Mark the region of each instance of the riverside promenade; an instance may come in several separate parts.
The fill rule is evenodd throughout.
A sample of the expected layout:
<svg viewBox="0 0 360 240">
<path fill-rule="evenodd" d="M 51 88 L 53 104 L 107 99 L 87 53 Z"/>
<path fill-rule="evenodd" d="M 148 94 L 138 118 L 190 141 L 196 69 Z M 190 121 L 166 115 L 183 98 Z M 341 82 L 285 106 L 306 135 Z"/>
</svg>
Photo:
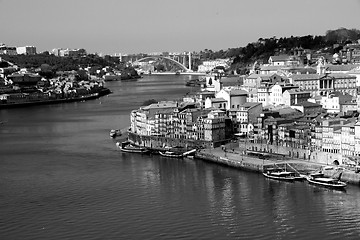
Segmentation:
<svg viewBox="0 0 360 240">
<path fill-rule="evenodd" d="M 239 150 L 239 148 L 228 146 L 226 146 L 226 150 L 221 147 L 209 149 L 203 149 L 195 153 L 195 158 L 198 159 L 224 165 L 236 168 L 240 170 L 257 172 L 261 174 L 266 167 L 277 166 L 282 166 L 286 165 L 297 170 L 299 172 L 303 174 L 307 174 L 316 171 L 322 170 L 326 176 L 333 176 L 342 171 L 341 180 L 352 184 L 360 186 L 360 174 L 350 170 L 340 168 L 337 166 L 332 166 L 332 169 L 325 168 L 327 165 L 309 161 L 310 160 L 293 159 L 286 157 L 274 157 L 267 159 L 262 159 L 244 154 L 244 152 Z"/>
</svg>

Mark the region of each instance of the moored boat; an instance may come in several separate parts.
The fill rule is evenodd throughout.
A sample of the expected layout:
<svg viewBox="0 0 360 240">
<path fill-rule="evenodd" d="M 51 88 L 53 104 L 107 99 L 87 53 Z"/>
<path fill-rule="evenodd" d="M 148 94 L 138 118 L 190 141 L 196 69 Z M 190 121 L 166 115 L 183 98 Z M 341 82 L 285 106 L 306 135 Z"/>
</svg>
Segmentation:
<svg viewBox="0 0 360 240">
<path fill-rule="evenodd" d="M 341 173 L 338 178 L 327 177 L 322 173 L 314 173 L 316 174 L 311 174 L 306 178 L 309 183 L 312 184 L 327 187 L 337 189 L 345 189 L 347 185 L 345 182 L 340 181 Z"/>
<path fill-rule="evenodd" d="M 162 156 L 176 158 L 182 158 L 183 156 L 183 154 L 182 153 L 178 153 L 171 151 L 159 151 L 159 154 Z"/>
<path fill-rule="evenodd" d="M 135 153 L 148 153 L 149 151 L 149 149 L 148 148 L 134 145 L 130 142 L 128 141 L 126 141 L 121 143 L 117 142 L 116 144 L 119 149 L 124 152 Z"/>
<path fill-rule="evenodd" d="M 109 132 L 111 133 L 109 134 L 111 138 L 116 138 L 114 137 L 121 136 L 122 135 L 121 131 L 118 129 L 113 129 Z"/>
<path fill-rule="evenodd" d="M 263 175 L 268 178 L 277 180 L 290 181 L 294 181 L 295 179 L 293 172 L 289 172 L 280 170 L 281 171 L 274 169 L 269 169 L 265 172 L 263 172 Z"/>
</svg>

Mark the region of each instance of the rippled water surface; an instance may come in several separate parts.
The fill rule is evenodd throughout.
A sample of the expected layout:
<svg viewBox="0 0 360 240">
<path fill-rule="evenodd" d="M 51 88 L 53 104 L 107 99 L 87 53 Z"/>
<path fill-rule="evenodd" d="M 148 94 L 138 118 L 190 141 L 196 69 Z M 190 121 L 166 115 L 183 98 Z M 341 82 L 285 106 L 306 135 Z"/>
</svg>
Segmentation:
<svg viewBox="0 0 360 240">
<path fill-rule="evenodd" d="M 134 82 L 112 82 L 107 84 L 114 93 L 96 100 L 83 102 L 4 110 L 0 110 L 0 156 L 0 239 L 161 239 L 360 239 L 360 188 L 351 185 L 346 192 L 333 191 L 309 185 L 305 182 L 287 183 L 265 179 L 260 175 L 200 161 L 187 159 L 170 159 L 159 156 L 150 156 L 122 153 L 116 150 L 114 141 L 109 138 L 109 129 L 124 128 L 129 125 L 129 113 L 140 106 L 145 100 L 178 98 L 187 93 L 196 90 L 183 85 L 189 76 L 149 76 Z"/>
</svg>

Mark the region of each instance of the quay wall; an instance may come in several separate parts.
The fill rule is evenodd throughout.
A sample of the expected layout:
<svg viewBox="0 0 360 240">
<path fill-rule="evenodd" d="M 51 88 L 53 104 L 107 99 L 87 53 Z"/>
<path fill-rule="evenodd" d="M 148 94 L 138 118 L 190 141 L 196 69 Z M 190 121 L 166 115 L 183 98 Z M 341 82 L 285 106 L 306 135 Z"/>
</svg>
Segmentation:
<svg viewBox="0 0 360 240">
<path fill-rule="evenodd" d="M 338 159 L 334 156 L 330 157 L 321 153 L 317 153 L 316 157 L 312 157 L 307 149 L 298 149 L 279 146 L 250 143 L 245 145 L 242 141 L 238 145 L 235 143 L 230 143 L 229 146 L 232 150 L 236 149 L 235 153 L 228 152 L 224 155 L 224 151 L 214 147 L 211 142 L 203 141 L 197 141 L 182 139 L 176 139 L 164 137 L 150 136 L 142 136 L 129 132 L 128 135 L 128 139 L 137 145 L 147 147 L 156 150 L 161 150 L 166 146 L 173 147 L 177 146 L 189 149 L 194 148 L 206 148 L 196 152 L 194 158 L 197 159 L 228 166 L 247 171 L 251 171 L 261 173 L 265 167 L 276 165 L 288 164 L 301 173 L 305 174 L 316 171 L 322 170 L 327 177 L 336 176 L 339 172 L 334 164 L 334 170 L 325 170 L 324 167 L 333 164 L 334 159 Z M 263 160 L 239 153 L 244 153 L 245 150 L 265 151 L 266 152 L 282 154 L 284 156 L 275 158 Z M 351 184 L 360 186 L 360 174 L 348 169 L 344 169 L 341 176 L 341 180 Z M 222 143 L 216 143 L 215 146 L 221 146 Z"/>
<path fill-rule="evenodd" d="M 355 185 L 360 186 L 360 173 L 356 173 L 352 171 L 342 171 L 342 174 L 340 180 L 348 183 L 351 184 Z M 340 172 L 336 169 L 332 169 L 334 170 L 323 170 L 325 176 L 332 177 L 337 177 Z"/>
<path fill-rule="evenodd" d="M 264 168 L 269 167 L 276 165 L 283 168 L 285 164 L 287 164 L 294 168 L 299 172 L 303 174 L 307 174 L 316 171 L 322 170 L 325 176 L 332 177 L 337 177 L 340 172 L 339 170 L 335 168 L 332 170 L 325 170 L 324 167 L 328 165 L 326 165 L 313 162 L 298 160 L 285 160 L 281 162 L 277 160 L 267 160 L 263 162 L 262 160 L 246 156 L 237 157 L 235 158 L 228 153 L 228 157 L 224 157 L 216 153 L 211 153 L 199 151 L 195 153 L 194 159 L 197 159 L 218 164 L 225 165 L 229 167 L 233 167 L 242 170 L 255 172 L 262 173 Z M 340 180 L 348 183 L 349 184 L 360 186 L 360 173 L 355 173 L 354 171 L 346 170 L 341 170 L 342 174 Z"/>
<path fill-rule="evenodd" d="M 128 132 L 128 140 L 132 141 L 135 144 L 141 146 L 147 147 L 153 149 L 160 149 L 166 147 L 164 146 L 173 147 L 181 147 L 190 149 L 197 148 L 195 149 L 204 148 L 217 147 L 221 145 L 222 143 L 223 142 L 219 142 L 213 143 L 214 142 L 196 140 L 182 139 L 177 139 L 168 137 L 152 136 L 146 136 L 135 134 L 137 133 Z"/>
<path fill-rule="evenodd" d="M 242 150 L 260 151 L 265 152 L 281 154 L 285 156 L 285 157 L 301 159 L 305 160 L 309 160 L 310 158 L 310 151 L 306 149 L 287 147 L 262 143 L 241 142 L 239 144 L 239 148 Z"/>
<path fill-rule="evenodd" d="M 309 149 L 305 149 L 289 147 L 282 146 L 278 145 L 274 145 L 262 143 L 240 142 L 239 145 L 239 149 L 244 151 L 245 150 L 260 151 L 272 153 L 282 154 L 284 157 L 302 160 L 306 160 L 319 163 L 328 165 L 335 164 L 343 164 L 342 158 L 341 154 L 330 153 L 318 151 L 310 151 Z"/>
<path fill-rule="evenodd" d="M 245 161 L 238 161 L 224 157 L 222 157 L 212 154 L 200 152 L 196 152 L 194 158 L 206 161 L 224 165 L 231 167 L 233 167 L 244 170 L 256 172 L 262 172 L 263 170 L 263 165 L 258 163 L 252 163 Z"/>
</svg>

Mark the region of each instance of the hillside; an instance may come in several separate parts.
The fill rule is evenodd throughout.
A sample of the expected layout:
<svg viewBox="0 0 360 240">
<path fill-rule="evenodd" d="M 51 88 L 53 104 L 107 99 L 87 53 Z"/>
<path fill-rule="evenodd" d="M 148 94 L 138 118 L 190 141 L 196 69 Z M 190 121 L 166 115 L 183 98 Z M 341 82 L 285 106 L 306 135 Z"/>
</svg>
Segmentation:
<svg viewBox="0 0 360 240">
<path fill-rule="evenodd" d="M 330 53 L 332 54 L 339 51 L 345 44 L 357 41 L 360 37 L 360 30 L 341 28 L 336 30 L 328 30 L 324 36 L 315 36 L 309 35 L 297 37 L 292 36 L 288 37 L 280 38 L 273 37 L 269 38 L 260 38 L 255 42 L 249 43 L 244 47 L 234 48 L 230 48 L 226 50 L 221 50 L 216 52 L 206 49 L 200 52 L 202 58 L 212 59 L 223 58 L 231 58 L 234 59 L 230 70 L 236 70 L 239 72 L 243 72 L 256 61 L 261 62 L 267 62 L 268 58 L 273 55 L 284 54 L 292 54 L 292 51 L 296 48 L 300 48 L 313 51 L 320 51 L 324 53 Z"/>
</svg>

